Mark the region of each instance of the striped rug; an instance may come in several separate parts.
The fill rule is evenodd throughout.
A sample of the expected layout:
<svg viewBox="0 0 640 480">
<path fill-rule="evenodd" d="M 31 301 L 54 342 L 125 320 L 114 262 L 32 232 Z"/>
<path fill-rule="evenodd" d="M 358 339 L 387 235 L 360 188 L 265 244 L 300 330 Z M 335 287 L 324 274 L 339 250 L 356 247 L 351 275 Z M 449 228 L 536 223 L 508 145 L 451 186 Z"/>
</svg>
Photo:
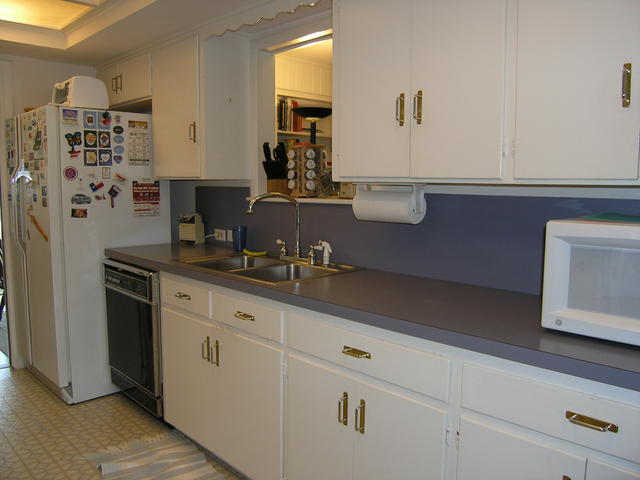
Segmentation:
<svg viewBox="0 0 640 480">
<path fill-rule="evenodd" d="M 198 449 L 194 444 L 177 432 L 173 431 L 107 449 L 106 452 L 84 456 L 88 460 L 96 463 L 102 474 L 103 480 L 175 480 L 223 480 L 223 476 L 214 469 L 206 460 L 203 452 Z"/>
</svg>

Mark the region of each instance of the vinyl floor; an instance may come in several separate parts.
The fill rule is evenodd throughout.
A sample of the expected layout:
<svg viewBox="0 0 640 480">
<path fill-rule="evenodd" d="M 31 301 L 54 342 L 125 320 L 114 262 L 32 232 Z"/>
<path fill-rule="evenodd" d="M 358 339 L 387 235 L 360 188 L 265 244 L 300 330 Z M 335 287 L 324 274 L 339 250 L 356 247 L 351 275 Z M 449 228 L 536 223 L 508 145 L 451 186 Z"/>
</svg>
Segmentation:
<svg viewBox="0 0 640 480">
<path fill-rule="evenodd" d="M 32 479 L 55 480 L 91 480 L 100 478 L 99 472 L 94 465 L 83 459 L 83 454 L 100 452 L 106 448 L 170 430 L 172 427 L 158 420 L 121 394 L 116 394 L 75 405 L 67 405 L 50 391 L 27 371 L 5 368 L 0 370 L 0 480 L 28 480 Z M 242 478 L 210 456 L 209 461 L 228 480 Z"/>
</svg>

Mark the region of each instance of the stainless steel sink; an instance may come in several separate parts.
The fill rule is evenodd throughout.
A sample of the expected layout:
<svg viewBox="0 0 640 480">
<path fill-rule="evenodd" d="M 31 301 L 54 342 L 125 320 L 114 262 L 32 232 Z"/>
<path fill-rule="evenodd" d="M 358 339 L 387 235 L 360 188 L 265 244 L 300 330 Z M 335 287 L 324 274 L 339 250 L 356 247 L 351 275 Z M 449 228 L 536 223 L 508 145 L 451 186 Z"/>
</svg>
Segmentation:
<svg viewBox="0 0 640 480">
<path fill-rule="evenodd" d="M 238 270 L 242 270 L 273 265 L 284 264 L 285 262 L 279 259 L 264 256 L 260 257 L 243 255 L 236 255 L 238 256 L 219 257 L 197 258 L 184 260 L 183 263 L 194 265 L 204 268 L 227 272 L 232 272 Z"/>
<path fill-rule="evenodd" d="M 255 281 L 272 285 L 299 281 L 348 272 L 356 270 L 355 266 L 337 265 L 332 264 L 328 266 L 310 265 L 299 259 L 291 260 L 268 256 L 257 257 L 242 255 L 221 257 L 201 257 L 183 260 L 180 262 L 193 266 L 221 272 Z"/>
<path fill-rule="evenodd" d="M 255 269 L 235 272 L 238 275 L 247 278 L 271 284 L 276 284 L 302 280 L 330 275 L 340 273 L 349 270 L 342 268 L 337 268 L 318 266 L 314 266 L 298 263 L 286 263 L 288 264 L 278 265 Z"/>
</svg>

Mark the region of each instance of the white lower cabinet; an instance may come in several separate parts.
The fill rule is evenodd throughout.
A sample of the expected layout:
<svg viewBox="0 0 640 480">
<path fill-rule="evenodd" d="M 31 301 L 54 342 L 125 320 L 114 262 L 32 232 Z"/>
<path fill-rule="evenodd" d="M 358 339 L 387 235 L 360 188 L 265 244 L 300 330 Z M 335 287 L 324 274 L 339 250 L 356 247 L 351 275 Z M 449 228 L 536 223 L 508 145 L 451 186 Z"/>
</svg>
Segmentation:
<svg viewBox="0 0 640 480">
<path fill-rule="evenodd" d="M 163 365 L 165 420 L 253 480 L 438 480 L 640 480 L 640 393 L 605 385 L 395 333 L 164 273 L 161 280 Z"/>
<path fill-rule="evenodd" d="M 547 445 L 542 444 L 524 436 L 481 423 L 468 418 L 462 417 L 459 430 L 460 436 L 458 467 L 458 480 L 499 480 L 503 479 L 536 480 L 574 480 L 583 479 L 585 474 L 586 459 Z"/>
<path fill-rule="evenodd" d="M 219 411 L 220 405 L 216 405 L 218 397 L 214 395 L 215 375 L 214 367 L 207 359 L 207 337 L 210 343 L 213 328 L 210 323 L 162 308 L 162 345 L 164 416 L 166 421 L 202 445 L 209 445 L 214 435 L 209 419 L 212 412 Z"/>
<path fill-rule="evenodd" d="M 446 412 L 438 408 L 386 388 L 371 384 L 333 369 L 295 355 L 289 355 L 287 375 L 286 442 L 287 480 L 340 479 L 440 479 L 444 474 Z"/>
</svg>

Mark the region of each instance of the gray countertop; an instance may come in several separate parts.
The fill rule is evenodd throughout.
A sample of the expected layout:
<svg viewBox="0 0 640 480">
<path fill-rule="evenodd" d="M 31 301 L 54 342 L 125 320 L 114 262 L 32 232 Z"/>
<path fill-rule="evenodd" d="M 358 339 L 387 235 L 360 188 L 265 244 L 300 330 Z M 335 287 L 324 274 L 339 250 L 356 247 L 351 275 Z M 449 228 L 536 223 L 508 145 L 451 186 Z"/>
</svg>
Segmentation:
<svg viewBox="0 0 640 480">
<path fill-rule="evenodd" d="M 640 348 L 633 346 L 544 329 L 540 324 L 540 297 L 507 291 L 366 269 L 344 274 L 276 286 L 268 286 L 180 263 L 184 259 L 202 256 L 227 254 L 229 249 L 213 245 L 189 246 L 165 244 L 105 249 L 105 256 L 158 271 L 163 271 L 230 288 L 289 304 L 433 341 L 551 370 L 634 390 L 640 391 Z"/>
</svg>

